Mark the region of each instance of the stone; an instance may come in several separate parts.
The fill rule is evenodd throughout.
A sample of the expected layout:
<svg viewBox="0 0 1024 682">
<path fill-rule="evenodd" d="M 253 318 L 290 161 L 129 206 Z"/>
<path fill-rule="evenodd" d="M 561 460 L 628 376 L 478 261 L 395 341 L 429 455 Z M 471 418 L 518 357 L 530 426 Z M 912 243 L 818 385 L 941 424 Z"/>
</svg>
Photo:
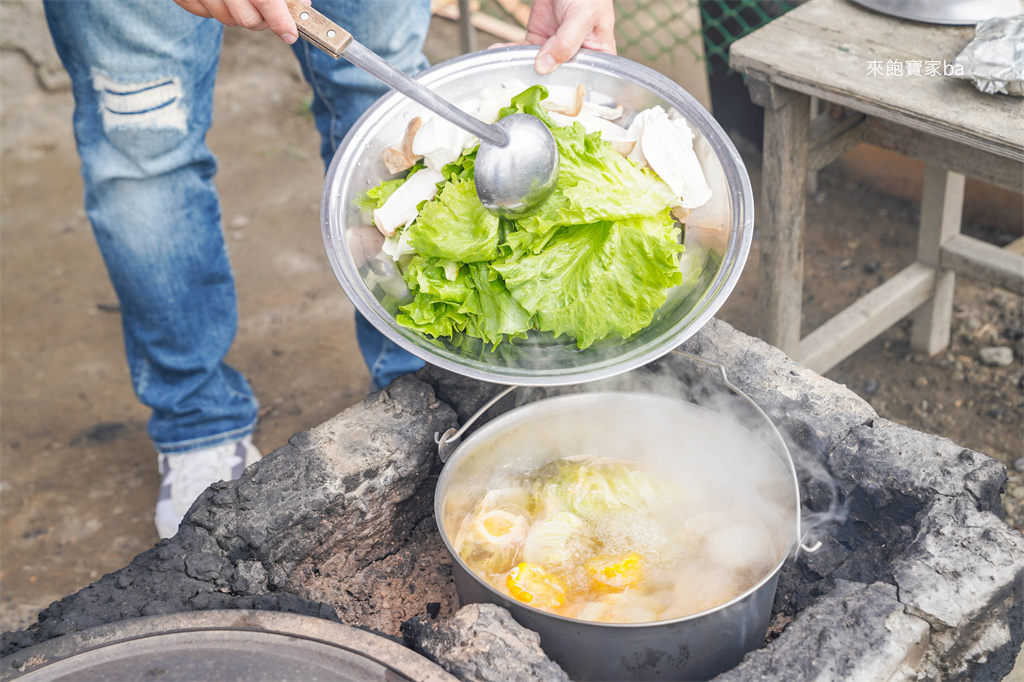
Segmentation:
<svg viewBox="0 0 1024 682">
<path fill-rule="evenodd" d="M 1015 459 L 1013 465 L 1014 469 L 1019 472 L 1024 472 L 1024 457 L 1020 457 Z"/>
<path fill-rule="evenodd" d="M 981 349 L 979 352 L 979 358 L 982 364 L 995 367 L 1005 367 L 1011 365 L 1013 361 L 1013 352 L 1011 348 L 1004 346 L 990 346 Z"/>
<path fill-rule="evenodd" d="M 234 593 L 246 595 L 253 595 L 265 592 L 268 584 L 267 572 L 261 563 L 254 561 L 245 561 L 239 560 L 235 565 L 231 587 Z"/>
<path fill-rule="evenodd" d="M 875 508 L 903 508 L 896 514 L 917 513 L 940 498 L 968 495 L 977 508 L 986 511 L 997 507 L 999 495 L 1006 478 L 1005 468 L 997 461 L 961 447 L 946 438 L 920 433 L 908 427 L 879 418 L 873 424 L 855 427 L 847 438 L 830 455 L 828 461 L 829 469 L 838 479 L 840 490 L 847 499 L 860 493 L 870 499 Z"/>
<path fill-rule="evenodd" d="M 798 615 L 782 637 L 770 646 L 750 652 L 737 667 L 714 678 L 715 682 L 761 682 L 765 680 L 870 680 L 915 679 L 914 671 L 927 651 L 929 627 L 927 622 L 908 613 L 897 597 L 896 588 L 882 583 L 864 584 L 837 580 L 834 590 L 815 604 Z"/>
<path fill-rule="evenodd" d="M 1019 315 L 1020 305 L 1020 299 L 1009 292 L 998 288 L 993 290 L 989 293 L 988 302 L 1002 312 L 1012 313 L 1016 311 Z"/>
<path fill-rule="evenodd" d="M 402 377 L 316 428 L 295 434 L 286 444 L 247 469 L 239 480 L 215 484 L 203 492 L 186 515 L 177 534 L 134 558 L 128 566 L 53 604 L 39 614 L 39 621 L 21 633 L 4 633 L 0 639 L 0 655 L 92 625 L 145 615 L 217 608 L 261 608 L 341 620 L 334 607 L 323 602 L 316 590 L 307 590 L 299 578 L 334 556 L 350 557 L 359 552 L 349 568 L 354 572 L 392 554 L 425 518 L 431 520 L 430 496 L 422 494 L 439 468 L 433 434 L 455 425 L 455 412 L 437 399 L 430 386 L 411 377 Z"/>
<path fill-rule="evenodd" d="M 571 682 L 563 670 L 546 656 L 541 648 L 539 635 L 519 625 L 506 609 L 492 604 L 470 604 L 459 610 L 454 617 L 442 622 L 430 623 L 417 618 L 403 624 L 403 636 L 414 649 L 437 663 L 446 670 L 464 682 Z"/>
<path fill-rule="evenodd" d="M 925 377 L 921 376 L 914 379 L 914 386 L 918 388 L 924 388 L 928 386 L 930 381 Z"/>
<path fill-rule="evenodd" d="M 980 512 L 962 498 L 941 498 L 923 520 L 917 538 L 892 565 L 900 599 L 910 612 L 926 620 L 932 631 L 930 651 L 923 672 L 931 679 L 945 678 L 982 679 L 991 678 L 996 670 L 1010 671 L 1020 645 L 1011 634 L 1010 627 L 1024 610 L 1024 594 L 1018 587 L 1024 579 L 1024 537 L 991 514 Z"/>
</svg>

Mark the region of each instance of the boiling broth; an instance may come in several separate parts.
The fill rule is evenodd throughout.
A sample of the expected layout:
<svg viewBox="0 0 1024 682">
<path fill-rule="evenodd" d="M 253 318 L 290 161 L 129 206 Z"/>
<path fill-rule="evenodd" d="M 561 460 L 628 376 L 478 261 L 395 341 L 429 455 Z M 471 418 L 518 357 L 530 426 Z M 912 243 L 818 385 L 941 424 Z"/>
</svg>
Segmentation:
<svg viewBox="0 0 1024 682">
<path fill-rule="evenodd" d="M 737 498 L 720 495 L 699 470 L 668 473 L 637 461 L 582 455 L 559 458 L 497 482 L 480 495 L 461 499 L 461 521 L 453 538 L 454 548 L 470 570 L 500 593 L 536 608 L 567 617 L 606 623 L 637 623 L 672 619 L 699 613 L 728 602 L 750 589 L 774 569 L 786 548 L 774 522 L 782 517 L 764 511 L 777 508 L 754 491 Z"/>
</svg>

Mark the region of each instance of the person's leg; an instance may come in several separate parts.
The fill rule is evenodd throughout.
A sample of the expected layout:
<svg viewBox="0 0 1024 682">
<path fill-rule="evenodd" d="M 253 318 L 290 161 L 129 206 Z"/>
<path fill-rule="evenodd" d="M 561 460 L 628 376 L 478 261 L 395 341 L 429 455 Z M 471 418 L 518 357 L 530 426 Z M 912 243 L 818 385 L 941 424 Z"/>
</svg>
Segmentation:
<svg viewBox="0 0 1024 682">
<path fill-rule="evenodd" d="M 318 0 L 317 9 L 350 32 L 355 39 L 406 73 L 413 74 L 430 65 L 422 51 L 430 21 L 430 0 Z M 352 125 L 367 108 L 388 90 L 387 86 L 343 59 L 335 60 L 302 39 L 292 47 L 314 92 L 312 108 L 316 124 L 322 138 L 321 155 L 327 169 L 335 151 Z M 419 369 L 425 362 L 392 343 L 356 311 L 357 339 L 375 389 L 382 388 L 396 377 Z"/>
<path fill-rule="evenodd" d="M 220 23 L 192 16 L 173 3 L 144 0 L 51 0 L 44 5 L 54 42 L 72 81 L 75 99 L 74 128 L 82 165 L 86 210 L 120 303 L 126 351 L 134 388 L 141 401 L 152 409 L 148 432 L 164 461 L 218 446 L 232 446 L 252 434 L 259 405 L 244 377 L 222 361 L 236 333 L 237 317 L 234 284 L 220 225 L 220 208 L 213 180 L 217 165 L 204 140 L 211 118 L 213 84 L 217 66 L 222 30 Z"/>
</svg>

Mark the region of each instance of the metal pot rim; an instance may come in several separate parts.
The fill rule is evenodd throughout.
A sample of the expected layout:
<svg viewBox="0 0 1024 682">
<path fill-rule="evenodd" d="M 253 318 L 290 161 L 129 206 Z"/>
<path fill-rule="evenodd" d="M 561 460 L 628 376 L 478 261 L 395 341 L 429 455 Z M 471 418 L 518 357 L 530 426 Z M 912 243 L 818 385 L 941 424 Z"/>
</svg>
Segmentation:
<svg viewBox="0 0 1024 682">
<path fill-rule="evenodd" d="M 489 592 L 503 598 L 508 598 L 482 580 L 465 563 L 453 546 L 443 525 L 442 499 L 439 493 L 447 479 L 458 465 L 458 461 L 479 442 L 484 441 L 508 426 L 510 422 L 528 417 L 529 413 L 539 411 L 556 403 L 627 397 L 635 399 L 649 399 L 674 402 L 692 409 L 704 410 L 728 419 L 719 412 L 673 396 L 641 393 L 617 392 L 586 392 L 561 395 L 542 399 L 515 408 L 487 422 L 460 443 L 446 462 L 435 487 L 434 511 L 436 524 L 445 546 L 452 558 L 473 579 Z M 578 627 L 589 626 L 604 628 L 640 629 L 699 620 L 711 614 L 728 609 L 755 593 L 774 578 L 786 561 L 800 545 L 800 498 L 795 469 L 788 448 L 780 437 L 780 443 L 784 451 L 782 459 L 796 488 L 795 504 L 796 530 L 777 564 L 755 584 L 733 599 L 716 607 L 682 617 L 641 623 L 606 623 L 582 620 L 556 614 L 516 601 L 517 605 L 535 613 Z M 737 422 L 735 427 L 747 430 L 753 438 L 764 443 L 761 439 Z M 764 444 L 765 449 L 770 453 L 778 455 L 772 448 Z"/>
</svg>

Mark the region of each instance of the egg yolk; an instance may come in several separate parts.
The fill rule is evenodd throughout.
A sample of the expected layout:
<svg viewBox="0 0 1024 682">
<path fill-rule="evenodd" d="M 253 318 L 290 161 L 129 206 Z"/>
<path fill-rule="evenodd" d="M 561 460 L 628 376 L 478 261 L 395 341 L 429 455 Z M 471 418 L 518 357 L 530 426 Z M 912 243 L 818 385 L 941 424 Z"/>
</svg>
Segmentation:
<svg viewBox="0 0 1024 682">
<path fill-rule="evenodd" d="M 636 585 L 642 578 L 642 558 L 637 552 L 632 552 L 626 555 L 617 557 L 597 557 L 585 563 L 585 567 L 592 579 L 602 587 L 620 590 Z"/>
<path fill-rule="evenodd" d="M 559 578 L 536 564 L 522 562 L 511 570 L 506 581 L 507 587 L 514 598 L 537 608 L 554 608 L 565 604 L 565 587 Z"/>
<path fill-rule="evenodd" d="M 485 529 L 491 536 L 496 537 L 504 536 L 511 531 L 513 524 L 508 518 L 492 515 L 485 519 L 482 523 Z"/>
</svg>

